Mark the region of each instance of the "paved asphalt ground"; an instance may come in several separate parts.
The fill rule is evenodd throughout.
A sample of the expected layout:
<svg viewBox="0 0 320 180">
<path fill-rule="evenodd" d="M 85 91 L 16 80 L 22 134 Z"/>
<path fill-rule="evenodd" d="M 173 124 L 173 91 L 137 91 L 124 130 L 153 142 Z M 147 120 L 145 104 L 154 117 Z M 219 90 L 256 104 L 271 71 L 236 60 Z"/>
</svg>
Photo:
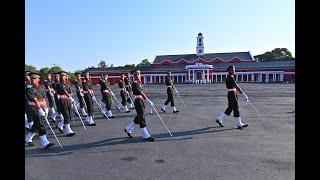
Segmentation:
<svg viewBox="0 0 320 180">
<path fill-rule="evenodd" d="M 38 135 L 34 137 L 35 147 L 25 147 L 25 178 L 39 180 L 90 180 L 94 179 L 105 180 L 117 179 L 122 180 L 132 179 L 137 180 L 169 180 L 173 179 L 178 180 L 191 179 L 209 180 L 232 179 L 248 180 L 267 179 L 295 179 L 295 84 L 239 84 L 260 112 L 260 115 L 239 96 L 240 112 L 243 122 L 250 124 L 247 128 L 242 130 L 236 129 L 236 122 L 233 116 L 227 117 L 224 122 L 225 127 L 220 127 L 215 121 L 217 116 L 226 109 L 227 103 L 225 84 L 190 85 L 176 85 L 182 98 L 189 108 L 184 108 L 179 99 L 175 96 L 176 105 L 181 113 L 173 114 L 170 106 L 166 114 L 159 111 L 166 98 L 166 85 L 145 85 L 145 92 L 154 103 L 158 111 L 173 135 L 171 138 L 155 113 L 149 115 L 150 109 L 148 105 L 146 115 L 147 127 L 151 135 L 156 138 L 155 142 L 143 142 L 138 126 L 133 133 L 134 138 L 129 139 L 123 130 L 133 119 L 136 113 L 134 109 L 129 113 L 119 113 L 113 105 L 113 113 L 117 117 L 109 121 L 100 114 L 100 110 L 95 105 L 95 121 L 98 126 L 92 127 L 87 126 L 87 131 L 83 128 L 79 119 L 75 117 L 75 125 L 71 121 L 71 126 L 77 135 L 69 138 L 54 129 L 64 148 L 62 151 L 48 128 L 47 132 L 49 140 L 57 145 L 47 150 L 40 149 Z M 120 101 L 120 96 L 117 86 L 113 86 L 114 92 Z M 96 99 L 101 100 L 100 92 L 96 86 Z"/>
</svg>

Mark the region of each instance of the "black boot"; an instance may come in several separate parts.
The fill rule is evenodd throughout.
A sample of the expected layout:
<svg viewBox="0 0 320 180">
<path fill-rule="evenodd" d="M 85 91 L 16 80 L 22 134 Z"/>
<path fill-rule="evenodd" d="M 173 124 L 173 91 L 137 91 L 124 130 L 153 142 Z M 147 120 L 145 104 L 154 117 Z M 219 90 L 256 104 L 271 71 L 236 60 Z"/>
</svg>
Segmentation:
<svg viewBox="0 0 320 180">
<path fill-rule="evenodd" d="M 134 137 L 130 134 L 132 133 L 127 132 L 126 128 L 125 127 L 124 131 L 130 138 Z"/>
<path fill-rule="evenodd" d="M 49 144 L 44 147 L 44 149 L 46 149 L 52 146 L 54 146 L 54 143 L 50 142 Z"/>
<path fill-rule="evenodd" d="M 222 127 L 224 127 L 224 126 L 217 118 L 216 122 Z"/>
<path fill-rule="evenodd" d="M 75 135 L 74 131 L 73 133 L 70 133 L 66 135 L 66 136 L 70 137 Z"/>
<path fill-rule="evenodd" d="M 249 126 L 247 125 L 249 124 L 245 124 L 241 126 L 238 126 L 238 129 L 242 129 Z"/>
</svg>

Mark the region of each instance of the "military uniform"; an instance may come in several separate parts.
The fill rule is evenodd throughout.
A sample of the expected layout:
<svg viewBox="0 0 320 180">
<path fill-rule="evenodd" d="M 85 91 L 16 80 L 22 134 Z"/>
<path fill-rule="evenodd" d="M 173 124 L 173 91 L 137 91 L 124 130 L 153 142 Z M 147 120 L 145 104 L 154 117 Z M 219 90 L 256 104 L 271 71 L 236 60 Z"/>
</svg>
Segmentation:
<svg viewBox="0 0 320 180">
<path fill-rule="evenodd" d="M 84 94 L 79 91 L 82 90 L 83 90 L 82 82 L 77 80 L 76 79 L 74 86 L 75 84 L 76 89 L 76 93 L 79 101 L 80 107 L 80 111 L 78 112 L 82 115 L 80 116 L 86 117 L 87 115 L 86 111 L 85 110 L 85 105 L 84 96 L 83 98 Z"/>
<path fill-rule="evenodd" d="M 57 126 L 60 132 L 64 132 L 62 131 L 60 130 L 64 128 L 60 126 L 59 128 L 59 123 L 60 125 L 63 124 L 63 120 L 64 118 L 62 114 L 61 115 L 61 110 L 60 101 L 58 100 L 57 93 L 54 94 L 54 95 L 54 98 L 56 105 L 57 110 L 56 110 L 58 114 L 56 117 L 57 118 L 58 116 L 58 119 L 56 119 L 57 121 Z M 60 82 L 59 83 L 59 79 L 54 79 L 56 80 L 52 83 L 52 87 L 55 91 L 56 92 L 57 90 L 57 86 Z M 58 75 L 58 73 L 55 74 Z"/>
<path fill-rule="evenodd" d="M 240 113 L 239 110 L 238 101 L 237 88 L 238 86 L 235 80 L 233 75 L 228 74 L 226 80 L 226 87 L 228 90 L 227 96 L 228 102 L 228 106 L 225 111 L 225 112 L 220 114 L 216 121 L 221 127 L 225 127 L 224 126 L 222 123 L 224 119 L 226 116 L 230 116 L 232 110 L 237 121 L 237 124 L 238 128 L 243 128 L 248 126 L 247 124 L 243 124 L 241 121 Z M 234 68 L 234 66 L 229 66 L 227 70 L 228 71 L 232 68 Z"/>
<path fill-rule="evenodd" d="M 84 80 L 82 83 L 84 95 L 84 99 L 87 107 L 88 115 L 85 120 L 86 123 L 90 126 L 94 126 L 96 125 L 93 120 L 94 106 L 92 98 L 92 96 L 89 92 L 89 90 L 92 90 L 92 83 L 88 80 Z"/>
<path fill-rule="evenodd" d="M 54 108 L 55 104 L 54 95 L 50 90 L 49 88 L 52 88 L 53 81 L 45 80 L 44 83 L 44 85 L 47 90 L 46 94 L 49 104 L 49 111 L 48 116 L 54 121 L 55 121 L 56 113 Z"/>
<path fill-rule="evenodd" d="M 32 126 L 33 122 L 33 121 L 30 114 L 30 108 L 28 104 L 28 100 L 26 94 L 25 95 L 25 128 L 29 131 Z M 31 82 L 25 81 L 25 93 L 27 88 L 31 88 L 32 86 Z M 30 71 L 26 71 L 25 74 L 25 76 L 29 76 L 30 72 L 31 73 Z"/>
<path fill-rule="evenodd" d="M 108 81 L 103 80 L 105 79 L 100 79 L 99 85 L 100 83 L 100 88 L 102 96 L 102 101 L 105 103 L 106 107 L 107 114 L 109 118 L 114 118 L 116 117 L 112 114 L 111 109 L 112 102 L 111 98 L 111 92 L 107 89 L 110 89 L 110 82 Z M 109 91 L 107 93 L 102 91 L 104 91 L 107 90 Z M 122 105 L 120 105 L 116 108 L 120 109 L 120 107 L 118 107 Z"/>
<path fill-rule="evenodd" d="M 167 99 L 161 109 L 164 112 L 166 112 L 166 109 L 165 109 L 167 105 L 171 102 L 171 107 L 173 107 L 173 113 L 175 113 L 179 112 L 176 108 L 174 104 L 173 92 L 174 86 L 173 87 L 173 82 L 170 76 L 166 76 L 165 81 L 165 83 L 167 87 Z"/>
<path fill-rule="evenodd" d="M 70 126 L 70 122 L 72 114 L 72 107 L 71 102 L 75 100 L 71 97 L 71 88 L 69 83 L 65 82 L 60 82 L 56 87 L 56 92 L 60 106 L 60 111 L 64 118 L 63 122 L 64 128 L 65 131 L 66 129 L 67 136 L 72 136 L 76 134 L 71 130 Z M 62 72 L 61 71 L 60 76 L 65 76 L 67 75 L 66 72 Z M 62 126 L 58 127 L 61 128 L 61 127 Z"/>
<path fill-rule="evenodd" d="M 140 126 L 141 133 L 144 139 L 144 140 L 153 141 L 154 141 L 154 139 L 148 132 L 146 128 L 145 113 L 145 107 L 146 109 L 145 100 L 146 100 L 152 105 L 150 106 L 154 106 L 154 105 L 149 99 L 145 99 L 143 96 L 143 88 L 141 82 L 138 82 L 136 79 L 132 84 L 132 89 L 133 93 L 135 96 L 134 104 L 137 115 L 135 117 L 132 123 L 130 123 L 124 130 L 130 138 L 131 136 L 132 138 L 131 134 L 135 127 L 138 125 Z"/>
<path fill-rule="evenodd" d="M 130 111 L 127 106 L 126 104 L 127 100 L 127 99 L 131 99 L 127 96 L 130 96 L 128 91 L 126 91 L 125 84 L 125 83 L 121 78 L 118 84 L 119 88 L 121 89 L 120 91 L 120 95 L 122 100 L 121 103 L 123 107 L 124 107 L 126 112 L 130 112 Z"/>
<path fill-rule="evenodd" d="M 40 86 L 40 85 L 37 86 L 33 84 L 32 86 L 27 86 L 26 91 L 26 97 L 29 108 L 29 113 L 34 123 L 33 124 L 27 136 L 26 135 L 25 141 L 28 145 L 33 146 L 32 139 L 36 133 L 37 132 L 39 133 L 40 143 L 44 148 L 47 148 L 54 145 L 54 144 L 49 142 L 46 136 L 46 130 L 42 122 L 42 120 L 47 114 L 45 113 L 46 109 L 43 109 L 46 107 L 46 103 L 45 96 L 46 98 L 45 92 Z M 30 73 L 30 77 L 34 79 L 40 77 L 39 74 L 34 73 Z M 36 106 L 36 103 L 34 102 L 34 98 L 36 98 L 36 101 L 40 104 L 40 108 Z"/>
<path fill-rule="evenodd" d="M 126 78 L 124 79 L 126 91 L 128 92 L 127 102 L 129 103 L 129 107 L 130 109 L 134 109 L 133 103 L 130 97 L 132 96 L 132 91 L 130 79 L 128 77 L 124 77 Z"/>
</svg>

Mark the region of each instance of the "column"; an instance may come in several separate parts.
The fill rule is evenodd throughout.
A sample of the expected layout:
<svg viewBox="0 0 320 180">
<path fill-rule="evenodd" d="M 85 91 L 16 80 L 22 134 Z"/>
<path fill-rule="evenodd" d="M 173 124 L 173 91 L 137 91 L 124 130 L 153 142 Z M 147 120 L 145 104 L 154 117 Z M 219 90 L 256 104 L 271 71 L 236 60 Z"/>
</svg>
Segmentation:
<svg viewBox="0 0 320 180">
<path fill-rule="evenodd" d="M 275 78 L 276 74 L 274 72 L 273 74 L 273 82 L 277 81 L 276 80 L 276 76 Z"/>
<path fill-rule="evenodd" d="M 280 80 L 282 83 L 284 79 L 284 75 L 283 72 L 281 73 L 280 74 Z"/>
<path fill-rule="evenodd" d="M 188 80 L 190 83 L 191 78 L 190 80 L 190 70 L 188 70 Z"/>
<path fill-rule="evenodd" d="M 195 77 L 194 73 L 195 73 L 193 69 L 193 83 L 195 83 Z"/>
<path fill-rule="evenodd" d="M 269 75 L 270 74 L 266 73 L 266 82 L 269 82 Z"/>
<path fill-rule="evenodd" d="M 201 82 L 202 80 L 202 84 L 203 82 L 204 84 L 203 79 L 205 79 L 205 72 L 203 68 L 202 78 Z"/>
<path fill-rule="evenodd" d="M 143 76 L 143 83 L 146 84 L 147 84 L 146 80 L 146 76 Z"/>
<path fill-rule="evenodd" d="M 209 77 L 209 69 L 207 69 L 207 80 L 208 82 L 210 78 Z"/>
<path fill-rule="evenodd" d="M 251 74 L 251 81 L 254 81 L 254 76 L 255 76 L 252 72 Z"/>
</svg>

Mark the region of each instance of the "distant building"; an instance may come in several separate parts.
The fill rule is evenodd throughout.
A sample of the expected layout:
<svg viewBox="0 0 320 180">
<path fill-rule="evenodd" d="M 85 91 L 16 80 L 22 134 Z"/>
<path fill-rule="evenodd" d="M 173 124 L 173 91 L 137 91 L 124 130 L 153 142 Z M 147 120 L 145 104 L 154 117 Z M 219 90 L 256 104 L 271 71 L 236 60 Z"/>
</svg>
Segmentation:
<svg viewBox="0 0 320 180">
<path fill-rule="evenodd" d="M 171 70 L 174 82 L 175 83 L 193 83 L 197 84 L 208 83 L 217 83 L 225 81 L 227 73 L 226 68 L 231 65 L 235 65 L 236 69 L 236 75 L 235 77 L 237 82 L 260 82 L 264 83 L 279 82 L 294 82 L 295 78 L 295 65 L 294 61 L 281 61 L 257 62 L 253 57 L 250 52 L 209 53 L 204 53 L 204 46 L 202 33 L 198 33 L 197 39 L 196 54 L 166 55 L 160 55 L 156 56 L 152 64 L 148 66 L 144 66 L 140 67 L 143 83 L 147 84 L 164 83 L 166 72 Z M 113 67 L 111 68 L 90 68 L 83 70 L 91 73 L 93 83 L 98 83 L 100 76 L 102 72 L 109 74 L 109 79 L 112 85 L 116 83 L 120 80 L 119 74 L 123 73 L 127 74 L 131 71 L 129 68 L 119 67 Z"/>
</svg>

